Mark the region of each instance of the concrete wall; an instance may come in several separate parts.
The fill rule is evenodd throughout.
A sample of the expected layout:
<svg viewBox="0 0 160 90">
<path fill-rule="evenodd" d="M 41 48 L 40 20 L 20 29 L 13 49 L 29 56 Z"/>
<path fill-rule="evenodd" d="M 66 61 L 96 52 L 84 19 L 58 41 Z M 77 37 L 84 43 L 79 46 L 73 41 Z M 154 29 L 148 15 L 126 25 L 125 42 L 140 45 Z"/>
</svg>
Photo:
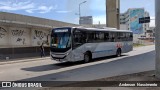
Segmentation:
<svg viewBox="0 0 160 90">
<path fill-rule="evenodd" d="M 51 32 L 48 30 L 36 29 L 32 29 L 32 37 L 31 35 L 32 44 L 30 45 L 34 46 L 38 46 L 41 45 L 42 42 L 48 42 L 49 43 L 50 42 L 50 38 Z M 46 43 L 45 45 L 47 46 Z"/>
<path fill-rule="evenodd" d="M 0 45 L 8 45 L 9 41 L 8 43 L 8 33 L 9 35 L 8 31 L 9 32 L 7 28 L 8 27 L 4 27 L 0 26 Z"/>
<path fill-rule="evenodd" d="M 31 30 L 30 30 L 27 28 L 22 28 L 10 27 L 8 31 L 9 31 L 9 37 L 8 35 L 9 41 L 9 45 L 14 46 L 22 46 L 22 45 L 26 46 L 30 46 L 31 44 L 31 39 L 30 38 L 31 34 Z"/>
<path fill-rule="evenodd" d="M 36 56 L 40 57 L 40 50 L 39 46 L 40 46 L 42 42 L 45 42 L 45 51 L 46 55 L 49 55 L 50 50 L 49 46 L 50 40 L 51 30 L 56 27 L 75 26 L 79 26 L 77 25 L 68 23 L 52 20 L 41 18 L 28 16 L 15 14 L 12 13 L 0 12 L 0 60 L 2 59 L 6 59 L 6 57 L 9 57 L 11 59 L 21 58 L 38 57 Z"/>
<path fill-rule="evenodd" d="M 40 46 L 42 42 L 49 43 L 50 43 L 50 36 L 51 30 L 45 29 L 47 30 L 40 29 L 36 29 L 24 28 L 10 27 L 0 26 L 0 44 L 1 48 L 3 47 L 7 48 L 8 47 L 25 47 Z M 50 46 L 46 44 L 45 44 L 45 46 Z"/>
<path fill-rule="evenodd" d="M 23 15 L 16 14 L 3 12 L 0 12 L 0 46 L 11 47 L 20 47 L 18 46 L 26 47 L 39 46 L 42 42 L 46 42 L 49 43 L 50 41 L 50 34 L 51 30 L 55 27 L 75 26 L 79 26 L 78 25 L 64 22 L 53 20 L 46 19 L 42 18 L 34 17 Z"/>
<path fill-rule="evenodd" d="M 10 58 L 8 59 L 13 59 L 24 58 L 39 57 L 40 57 L 40 48 L 38 47 L 19 47 L 17 48 L 14 47 L 10 48 L 0 48 L 0 60 L 5 60 L 7 56 L 8 57 Z M 45 55 L 48 56 L 49 56 L 50 50 L 50 48 L 49 47 L 45 47 Z"/>
<path fill-rule="evenodd" d="M 11 59 L 21 58 L 38 57 L 36 56 L 40 57 L 40 50 L 39 46 L 40 46 L 42 42 L 50 42 L 50 30 L 36 29 L 32 28 L 27 28 L 11 27 L 0 26 L 0 60 L 2 59 L 6 59 L 6 57 L 9 57 Z M 50 51 L 49 46 L 49 44 L 45 44 L 45 53 L 48 57 Z"/>
<path fill-rule="evenodd" d="M 0 20 L 1 20 L 16 21 L 21 22 L 35 24 L 44 25 L 56 27 L 69 26 L 77 26 L 79 25 L 64 22 L 53 20 L 51 20 L 43 18 L 29 16 L 16 14 L 12 13 L 0 12 Z"/>
</svg>

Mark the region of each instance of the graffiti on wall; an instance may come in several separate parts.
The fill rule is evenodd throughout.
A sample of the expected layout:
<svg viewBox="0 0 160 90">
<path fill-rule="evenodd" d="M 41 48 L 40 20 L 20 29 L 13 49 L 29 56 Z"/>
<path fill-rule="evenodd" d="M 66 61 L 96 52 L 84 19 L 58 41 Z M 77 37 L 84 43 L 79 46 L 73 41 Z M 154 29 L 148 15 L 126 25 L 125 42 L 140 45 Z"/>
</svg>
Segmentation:
<svg viewBox="0 0 160 90">
<path fill-rule="evenodd" d="M 49 32 L 40 30 L 34 30 L 34 34 L 33 39 L 35 43 L 35 45 L 41 45 L 42 42 L 46 44 L 47 45 L 49 45 L 49 36 L 50 36 Z"/>
<path fill-rule="evenodd" d="M 39 38 L 41 40 L 47 36 L 47 34 L 45 32 L 37 30 L 35 30 L 35 35 L 34 39 Z"/>
<path fill-rule="evenodd" d="M 27 44 L 25 42 L 25 38 L 23 37 L 25 32 L 23 31 L 25 30 L 11 30 L 12 35 L 17 38 L 16 41 L 18 43 L 22 43 L 23 45 Z"/>
<path fill-rule="evenodd" d="M 22 38 L 18 38 L 16 42 L 21 42 L 22 40 Z"/>
<path fill-rule="evenodd" d="M 0 38 L 3 38 L 7 32 L 7 30 L 3 29 L 5 28 L 0 27 Z"/>
<path fill-rule="evenodd" d="M 24 46 L 26 43 L 25 42 L 25 38 L 21 39 L 23 38 L 18 38 L 16 42 L 22 42 Z"/>
<path fill-rule="evenodd" d="M 22 36 L 24 34 L 24 30 L 13 30 L 11 31 L 13 36 Z"/>
</svg>

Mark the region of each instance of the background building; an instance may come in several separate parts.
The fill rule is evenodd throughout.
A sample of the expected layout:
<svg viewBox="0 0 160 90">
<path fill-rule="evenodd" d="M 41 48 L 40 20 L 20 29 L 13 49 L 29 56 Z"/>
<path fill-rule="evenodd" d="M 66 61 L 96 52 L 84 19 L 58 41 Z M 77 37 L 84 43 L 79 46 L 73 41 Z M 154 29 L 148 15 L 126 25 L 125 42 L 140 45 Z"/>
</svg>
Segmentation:
<svg viewBox="0 0 160 90">
<path fill-rule="evenodd" d="M 106 25 L 107 27 L 111 27 L 119 29 L 120 27 L 120 20 L 119 22 L 120 18 L 119 20 L 120 8 L 120 0 L 106 0 Z"/>
<path fill-rule="evenodd" d="M 80 17 L 80 21 L 79 22 L 80 25 L 92 25 L 93 23 L 93 17 L 91 16 L 82 16 L 84 17 Z"/>
<path fill-rule="evenodd" d="M 149 17 L 149 13 L 144 10 L 144 8 L 132 8 L 128 9 L 125 13 L 121 13 L 120 16 L 120 28 L 123 29 L 129 30 L 133 31 L 134 36 L 134 40 L 135 42 L 137 41 L 139 37 L 144 36 L 146 36 L 146 33 L 149 28 L 149 23 L 141 24 L 139 24 L 139 18 L 145 17 Z"/>
<path fill-rule="evenodd" d="M 91 26 L 94 28 L 101 28 L 106 27 L 106 24 L 95 24 Z"/>
<path fill-rule="evenodd" d="M 145 23 L 143 24 L 144 30 L 143 28 L 144 32 L 144 36 L 146 36 L 147 30 L 148 30 L 152 29 L 150 28 L 150 24 L 149 23 Z M 150 17 L 149 12 L 145 12 L 144 17 L 149 17 L 149 15 Z"/>
<path fill-rule="evenodd" d="M 155 27 L 150 27 L 146 32 L 146 38 L 155 38 Z"/>
</svg>

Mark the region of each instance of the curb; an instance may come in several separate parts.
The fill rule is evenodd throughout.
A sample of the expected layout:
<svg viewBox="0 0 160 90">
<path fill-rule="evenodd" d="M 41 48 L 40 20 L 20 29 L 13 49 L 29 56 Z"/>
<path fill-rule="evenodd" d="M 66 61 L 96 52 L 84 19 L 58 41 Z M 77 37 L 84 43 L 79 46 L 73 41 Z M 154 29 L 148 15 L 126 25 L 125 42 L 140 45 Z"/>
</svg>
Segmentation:
<svg viewBox="0 0 160 90">
<path fill-rule="evenodd" d="M 23 59 L 12 61 L 14 60 L 10 61 L 4 61 L 0 62 L 0 65 L 11 64 L 15 63 L 28 62 L 40 60 L 45 60 L 50 58 L 51 57 L 46 57 L 44 58 L 37 58 L 27 59 Z"/>
<path fill-rule="evenodd" d="M 133 45 L 133 49 L 136 48 L 144 47 L 151 46 L 155 46 L 155 44 L 151 45 L 147 45 L 141 46 L 136 46 L 134 47 Z"/>
</svg>

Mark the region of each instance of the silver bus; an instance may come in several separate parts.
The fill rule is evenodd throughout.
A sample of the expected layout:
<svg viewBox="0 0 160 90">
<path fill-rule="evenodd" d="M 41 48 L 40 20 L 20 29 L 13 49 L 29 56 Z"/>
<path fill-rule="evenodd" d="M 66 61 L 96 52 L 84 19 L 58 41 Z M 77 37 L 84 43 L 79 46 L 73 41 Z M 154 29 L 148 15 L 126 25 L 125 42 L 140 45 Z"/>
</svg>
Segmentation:
<svg viewBox="0 0 160 90">
<path fill-rule="evenodd" d="M 70 62 L 81 61 L 88 62 L 95 58 L 103 57 L 108 56 L 114 55 L 121 56 L 122 53 L 126 53 L 133 50 L 133 35 L 132 31 L 126 30 L 118 30 L 110 28 L 98 29 L 100 28 L 93 28 L 75 27 L 64 27 L 60 28 L 57 28 L 53 29 L 51 34 L 51 38 L 50 51 L 51 49 L 50 55 L 52 59 L 61 62 Z"/>
</svg>

